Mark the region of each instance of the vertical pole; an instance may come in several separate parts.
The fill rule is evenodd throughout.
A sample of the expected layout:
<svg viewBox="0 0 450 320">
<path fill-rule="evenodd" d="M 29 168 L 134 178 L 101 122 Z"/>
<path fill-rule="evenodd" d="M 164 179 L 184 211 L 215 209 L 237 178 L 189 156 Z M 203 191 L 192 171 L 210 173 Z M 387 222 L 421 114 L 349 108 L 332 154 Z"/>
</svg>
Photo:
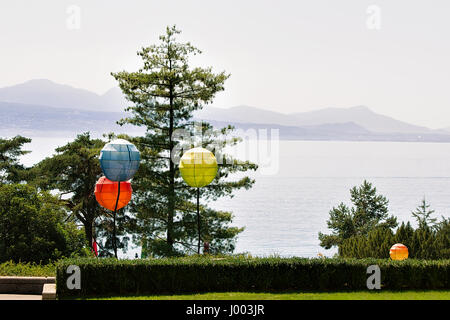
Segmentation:
<svg viewBox="0 0 450 320">
<path fill-rule="evenodd" d="M 201 240 L 201 230 L 200 219 L 199 204 L 200 192 L 200 188 L 197 188 L 197 219 L 198 237 L 198 254 L 200 254 Z"/>
<path fill-rule="evenodd" d="M 92 251 L 94 254 L 95 256 L 94 244 L 95 240 L 94 233 L 94 226 L 95 222 L 92 222 L 91 227 L 91 247 Z"/>
<path fill-rule="evenodd" d="M 118 258 L 117 254 L 116 237 L 116 213 L 119 199 L 120 195 L 120 187 L 121 183 L 122 182 L 118 181 L 118 193 L 115 206 L 113 217 L 113 247 L 116 260 Z"/>
<path fill-rule="evenodd" d="M 98 258 L 97 254 L 95 252 L 94 243 L 96 243 L 95 231 L 94 227 L 95 229 L 95 219 L 92 224 L 92 228 L 90 229 L 92 229 L 91 238 L 92 239 L 91 243 L 91 247 L 93 252 L 96 257 L 97 258 Z M 98 251 L 98 246 L 97 249 Z"/>
</svg>

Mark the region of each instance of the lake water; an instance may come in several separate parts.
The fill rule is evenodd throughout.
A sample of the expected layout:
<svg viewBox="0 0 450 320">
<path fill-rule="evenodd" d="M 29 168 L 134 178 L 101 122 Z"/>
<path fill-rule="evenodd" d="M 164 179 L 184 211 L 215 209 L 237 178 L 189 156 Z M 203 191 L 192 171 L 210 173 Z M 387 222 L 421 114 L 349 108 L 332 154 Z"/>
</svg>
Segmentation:
<svg viewBox="0 0 450 320">
<path fill-rule="evenodd" d="M 337 250 L 325 250 L 319 246 L 318 231 L 328 233 L 326 222 L 330 208 L 342 202 L 349 204 L 349 189 L 367 179 L 377 187 L 378 191 L 389 199 L 389 212 L 397 217 L 399 221 L 412 221 L 411 213 L 425 196 L 430 203 L 437 217 L 450 215 L 450 144 L 440 143 L 357 142 L 301 141 L 280 141 L 278 151 L 273 153 L 271 157 L 278 160 L 278 170 L 273 174 L 264 174 L 263 170 L 252 175 L 257 181 L 251 190 L 238 191 L 233 199 L 222 199 L 209 205 L 215 208 L 233 211 L 235 218 L 233 224 L 237 226 L 245 226 L 245 231 L 238 238 L 236 252 L 249 252 L 254 255 L 271 255 L 315 257 L 319 253 L 331 257 Z M 33 152 L 23 157 L 23 163 L 30 165 L 53 153 L 55 147 L 65 144 L 71 138 L 34 138 L 32 143 L 26 147 Z M 140 249 L 132 248 L 126 256 L 133 257 Z"/>
</svg>

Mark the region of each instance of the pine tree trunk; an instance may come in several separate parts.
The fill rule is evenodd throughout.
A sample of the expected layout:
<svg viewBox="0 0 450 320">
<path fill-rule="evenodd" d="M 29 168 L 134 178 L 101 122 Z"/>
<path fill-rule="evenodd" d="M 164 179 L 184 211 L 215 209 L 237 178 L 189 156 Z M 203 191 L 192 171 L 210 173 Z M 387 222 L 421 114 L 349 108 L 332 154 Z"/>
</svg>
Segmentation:
<svg viewBox="0 0 450 320">
<path fill-rule="evenodd" d="M 198 252 L 196 253 L 200 254 L 201 242 L 201 226 L 200 215 L 199 206 L 200 192 L 200 188 L 197 188 L 197 220 L 198 238 Z"/>
<path fill-rule="evenodd" d="M 174 164 L 172 160 L 172 155 L 173 145 L 172 136 L 174 124 L 173 95 L 173 89 L 171 86 L 170 91 L 170 115 L 169 138 L 169 148 L 170 148 L 169 152 L 170 156 L 169 160 L 170 180 L 168 200 L 169 200 L 168 207 L 167 233 L 167 243 L 169 247 L 170 252 L 174 251 L 173 250 L 174 239 L 173 238 L 173 223 L 175 211 L 175 168 Z"/>
<path fill-rule="evenodd" d="M 93 220 L 87 220 L 83 223 L 85 232 L 86 239 L 88 240 L 91 250 L 92 249 L 93 233 Z"/>
<path fill-rule="evenodd" d="M 169 197 L 168 215 L 167 228 L 167 243 L 169 247 L 170 251 L 172 251 L 174 242 L 173 235 L 173 225 L 175 206 L 174 202 L 175 190 L 174 185 L 175 181 L 175 169 L 173 164 L 170 160 L 170 176 Z"/>
</svg>

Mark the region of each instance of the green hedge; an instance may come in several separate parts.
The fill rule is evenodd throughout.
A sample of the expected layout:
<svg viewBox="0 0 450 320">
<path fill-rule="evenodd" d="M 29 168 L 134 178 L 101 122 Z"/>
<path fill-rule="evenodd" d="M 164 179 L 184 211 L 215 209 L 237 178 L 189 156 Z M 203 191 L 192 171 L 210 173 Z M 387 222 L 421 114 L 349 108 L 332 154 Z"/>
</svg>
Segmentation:
<svg viewBox="0 0 450 320">
<path fill-rule="evenodd" d="M 396 290 L 409 289 L 449 289 L 450 269 L 450 260 L 437 260 L 432 261 L 420 260 L 395 261 L 374 259 L 317 259 L 293 258 L 255 258 L 233 257 L 222 258 L 204 257 L 133 260 L 98 259 L 68 259 L 59 262 L 57 266 L 57 290 L 59 297 L 105 295 L 164 294 L 198 292 L 255 291 L 306 291 L 365 290 L 368 276 L 366 272 L 368 266 L 375 264 L 380 265 L 382 289 Z M 66 272 L 68 265 L 78 265 L 81 271 L 81 290 L 69 290 L 65 284 L 68 276 Z"/>
</svg>

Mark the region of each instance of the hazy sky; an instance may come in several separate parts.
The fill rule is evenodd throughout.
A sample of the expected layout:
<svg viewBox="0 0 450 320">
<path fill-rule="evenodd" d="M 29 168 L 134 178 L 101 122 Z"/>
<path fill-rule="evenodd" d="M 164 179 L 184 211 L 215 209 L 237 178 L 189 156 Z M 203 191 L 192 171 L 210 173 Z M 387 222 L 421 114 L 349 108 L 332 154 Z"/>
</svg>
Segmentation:
<svg viewBox="0 0 450 320">
<path fill-rule="evenodd" d="M 85 1 L 45 0 L 36 1 L 12 0 L 0 0 L 0 87 L 16 84 L 30 79 L 44 78 L 101 93 L 116 85 L 109 72 L 122 70 L 135 71 L 141 64 L 135 52 L 143 46 L 155 43 L 167 25 L 176 24 L 183 32 L 179 40 L 190 41 L 203 51 L 203 55 L 192 62 L 196 64 L 211 65 L 218 71 L 225 70 L 232 74 L 226 85 L 226 91 L 218 95 L 214 106 L 227 107 L 244 104 L 284 112 L 300 112 L 326 107 L 346 107 L 365 105 L 375 111 L 417 124 L 433 127 L 450 126 L 450 0 L 421 1 L 403 0 L 367 1 L 363 0 L 258 1 L 230 0 L 130 1 L 94 0 Z M 81 14 L 77 20 L 77 7 Z"/>
</svg>

